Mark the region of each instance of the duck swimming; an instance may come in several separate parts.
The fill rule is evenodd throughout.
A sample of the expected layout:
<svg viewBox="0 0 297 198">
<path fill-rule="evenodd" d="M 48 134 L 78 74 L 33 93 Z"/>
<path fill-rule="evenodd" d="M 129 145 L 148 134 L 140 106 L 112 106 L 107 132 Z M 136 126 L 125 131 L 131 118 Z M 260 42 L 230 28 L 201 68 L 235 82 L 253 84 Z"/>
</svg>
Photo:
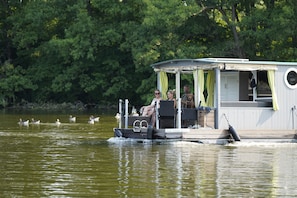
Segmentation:
<svg viewBox="0 0 297 198">
<path fill-rule="evenodd" d="M 31 120 L 31 124 L 38 125 L 40 124 L 40 120 L 35 120 L 33 117 Z"/>
<path fill-rule="evenodd" d="M 69 117 L 69 122 L 76 122 L 76 117 L 73 117 L 71 114 Z"/>
<path fill-rule="evenodd" d="M 59 126 L 61 123 L 59 119 L 57 119 L 55 123 L 55 124 Z"/>
<path fill-rule="evenodd" d="M 24 126 L 29 126 L 29 120 L 24 121 L 20 118 L 19 122 L 18 123 L 19 125 Z"/>
</svg>

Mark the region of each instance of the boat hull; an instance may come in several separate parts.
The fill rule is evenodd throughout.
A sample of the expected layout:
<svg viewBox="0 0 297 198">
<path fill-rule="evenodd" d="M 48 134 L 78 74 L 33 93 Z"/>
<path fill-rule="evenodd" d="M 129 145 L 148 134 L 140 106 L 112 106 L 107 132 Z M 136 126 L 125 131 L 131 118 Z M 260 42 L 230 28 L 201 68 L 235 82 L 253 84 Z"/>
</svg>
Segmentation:
<svg viewBox="0 0 297 198">
<path fill-rule="evenodd" d="M 136 139 L 141 139 L 164 140 L 170 140 L 189 141 L 194 142 L 209 143 L 224 144 L 238 141 L 233 138 L 232 133 L 228 129 L 222 130 L 216 129 L 202 128 L 196 129 L 184 128 L 178 129 L 174 128 L 162 129 L 148 129 L 146 128 L 136 132 L 131 128 L 124 129 L 114 128 L 114 136 L 117 137 Z M 236 132 L 239 137 L 240 135 L 240 141 L 257 141 L 290 142 L 297 142 L 297 137 L 295 130 L 287 130 L 283 131 L 277 130 L 237 130 Z"/>
</svg>

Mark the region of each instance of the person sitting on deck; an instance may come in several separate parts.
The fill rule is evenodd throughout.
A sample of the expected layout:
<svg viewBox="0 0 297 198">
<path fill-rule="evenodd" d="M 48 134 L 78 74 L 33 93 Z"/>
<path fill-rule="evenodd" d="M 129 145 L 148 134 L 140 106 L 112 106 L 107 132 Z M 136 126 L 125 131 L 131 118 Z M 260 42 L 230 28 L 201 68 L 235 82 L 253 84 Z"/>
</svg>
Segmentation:
<svg viewBox="0 0 297 198">
<path fill-rule="evenodd" d="M 190 91 L 190 89 L 189 85 L 185 85 L 184 88 L 184 93 L 181 99 L 181 102 L 182 108 L 194 108 L 194 96 Z"/>
<path fill-rule="evenodd" d="M 168 90 L 167 95 L 167 100 L 170 101 L 174 101 L 174 108 L 176 108 L 176 99 L 174 97 L 175 91 L 173 90 Z"/>
<path fill-rule="evenodd" d="M 150 105 L 145 106 L 141 107 L 140 111 L 142 115 L 142 116 L 146 116 L 151 117 L 151 124 L 154 128 L 156 118 L 155 113 L 155 106 L 156 104 L 159 109 L 159 105 L 161 98 L 162 100 L 161 95 L 161 94 L 159 90 L 157 88 L 154 92 L 155 97 L 152 101 Z"/>
</svg>

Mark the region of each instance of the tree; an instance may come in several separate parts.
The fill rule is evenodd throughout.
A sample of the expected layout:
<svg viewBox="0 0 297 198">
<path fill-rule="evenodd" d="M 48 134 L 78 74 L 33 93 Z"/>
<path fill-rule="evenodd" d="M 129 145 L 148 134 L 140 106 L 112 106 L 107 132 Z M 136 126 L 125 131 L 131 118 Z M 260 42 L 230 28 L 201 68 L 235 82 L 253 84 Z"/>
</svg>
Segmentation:
<svg viewBox="0 0 297 198">
<path fill-rule="evenodd" d="M 121 0 L 117 1 L 103 0 L 85 0 L 73 1 L 69 0 L 33 1 L 12 1 L 2 0 L 0 8 L 0 66 L 0 89 L 2 93 L 1 97 L 10 102 L 19 102 L 23 100 L 34 102 L 74 102 L 79 100 L 85 103 L 116 104 L 119 98 L 129 98 L 131 103 L 138 105 L 149 102 L 156 87 L 156 77 L 150 65 L 156 62 L 171 59 L 210 57 L 233 57 L 248 58 L 254 60 L 260 59 L 279 60 L 296 60 L 296 48 L 297 38 L 295 34 L 297 25 L 295 21 L 297 7 L 295 0 L 226 0 L 163 0 Z M 193 77 L 189 76 L 181 76 L 185 82 Z"/>
<path fill-rule="evenodd" d="M 29 79 L 25 77 L 25 71 L 20 67 L 15 67 L 10 63 L 7 60 L 2 66 L 1 64 L 0 75 L 0 85 L 1 89 L 0 96 L 0 105 L 4 107 L 9 104 L 15 104 L 16 98 L 20 93 L 26 91 L 35 90 L 36 88 Z"/>
</svg>

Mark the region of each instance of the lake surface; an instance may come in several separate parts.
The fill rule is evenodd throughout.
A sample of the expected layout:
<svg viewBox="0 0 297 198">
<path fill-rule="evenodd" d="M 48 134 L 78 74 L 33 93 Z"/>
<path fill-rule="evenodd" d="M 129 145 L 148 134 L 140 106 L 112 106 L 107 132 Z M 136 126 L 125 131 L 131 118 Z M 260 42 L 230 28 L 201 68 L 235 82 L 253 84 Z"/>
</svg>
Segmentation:
<svg viewBox="0 0 297 198">
<path fill-rule="evenodd" d="M 114 117 L 99 112 L 100 122 L 93 125 L 87 123 L 90 113 L 66 113 L 16 112 L 0 111 L 0 197 L 297 197 L 297 143 L 276 143 L 266 142 L 258 143 L 250 142 L 225 145 L 210 145 L 186 142 L 160 142 L 124 140 L 113 138 L 113 127 L 118 126 Z M 27 127 L 18 125 L 19 118 L 41 120 L 41 124 Z M 68 118 L 70 114 L 77 116 L 77 123 L 69 123 Z M 63 123 L 59 126 L 55 125 L 55 121 L 58 117 Z"/>
</svg>

